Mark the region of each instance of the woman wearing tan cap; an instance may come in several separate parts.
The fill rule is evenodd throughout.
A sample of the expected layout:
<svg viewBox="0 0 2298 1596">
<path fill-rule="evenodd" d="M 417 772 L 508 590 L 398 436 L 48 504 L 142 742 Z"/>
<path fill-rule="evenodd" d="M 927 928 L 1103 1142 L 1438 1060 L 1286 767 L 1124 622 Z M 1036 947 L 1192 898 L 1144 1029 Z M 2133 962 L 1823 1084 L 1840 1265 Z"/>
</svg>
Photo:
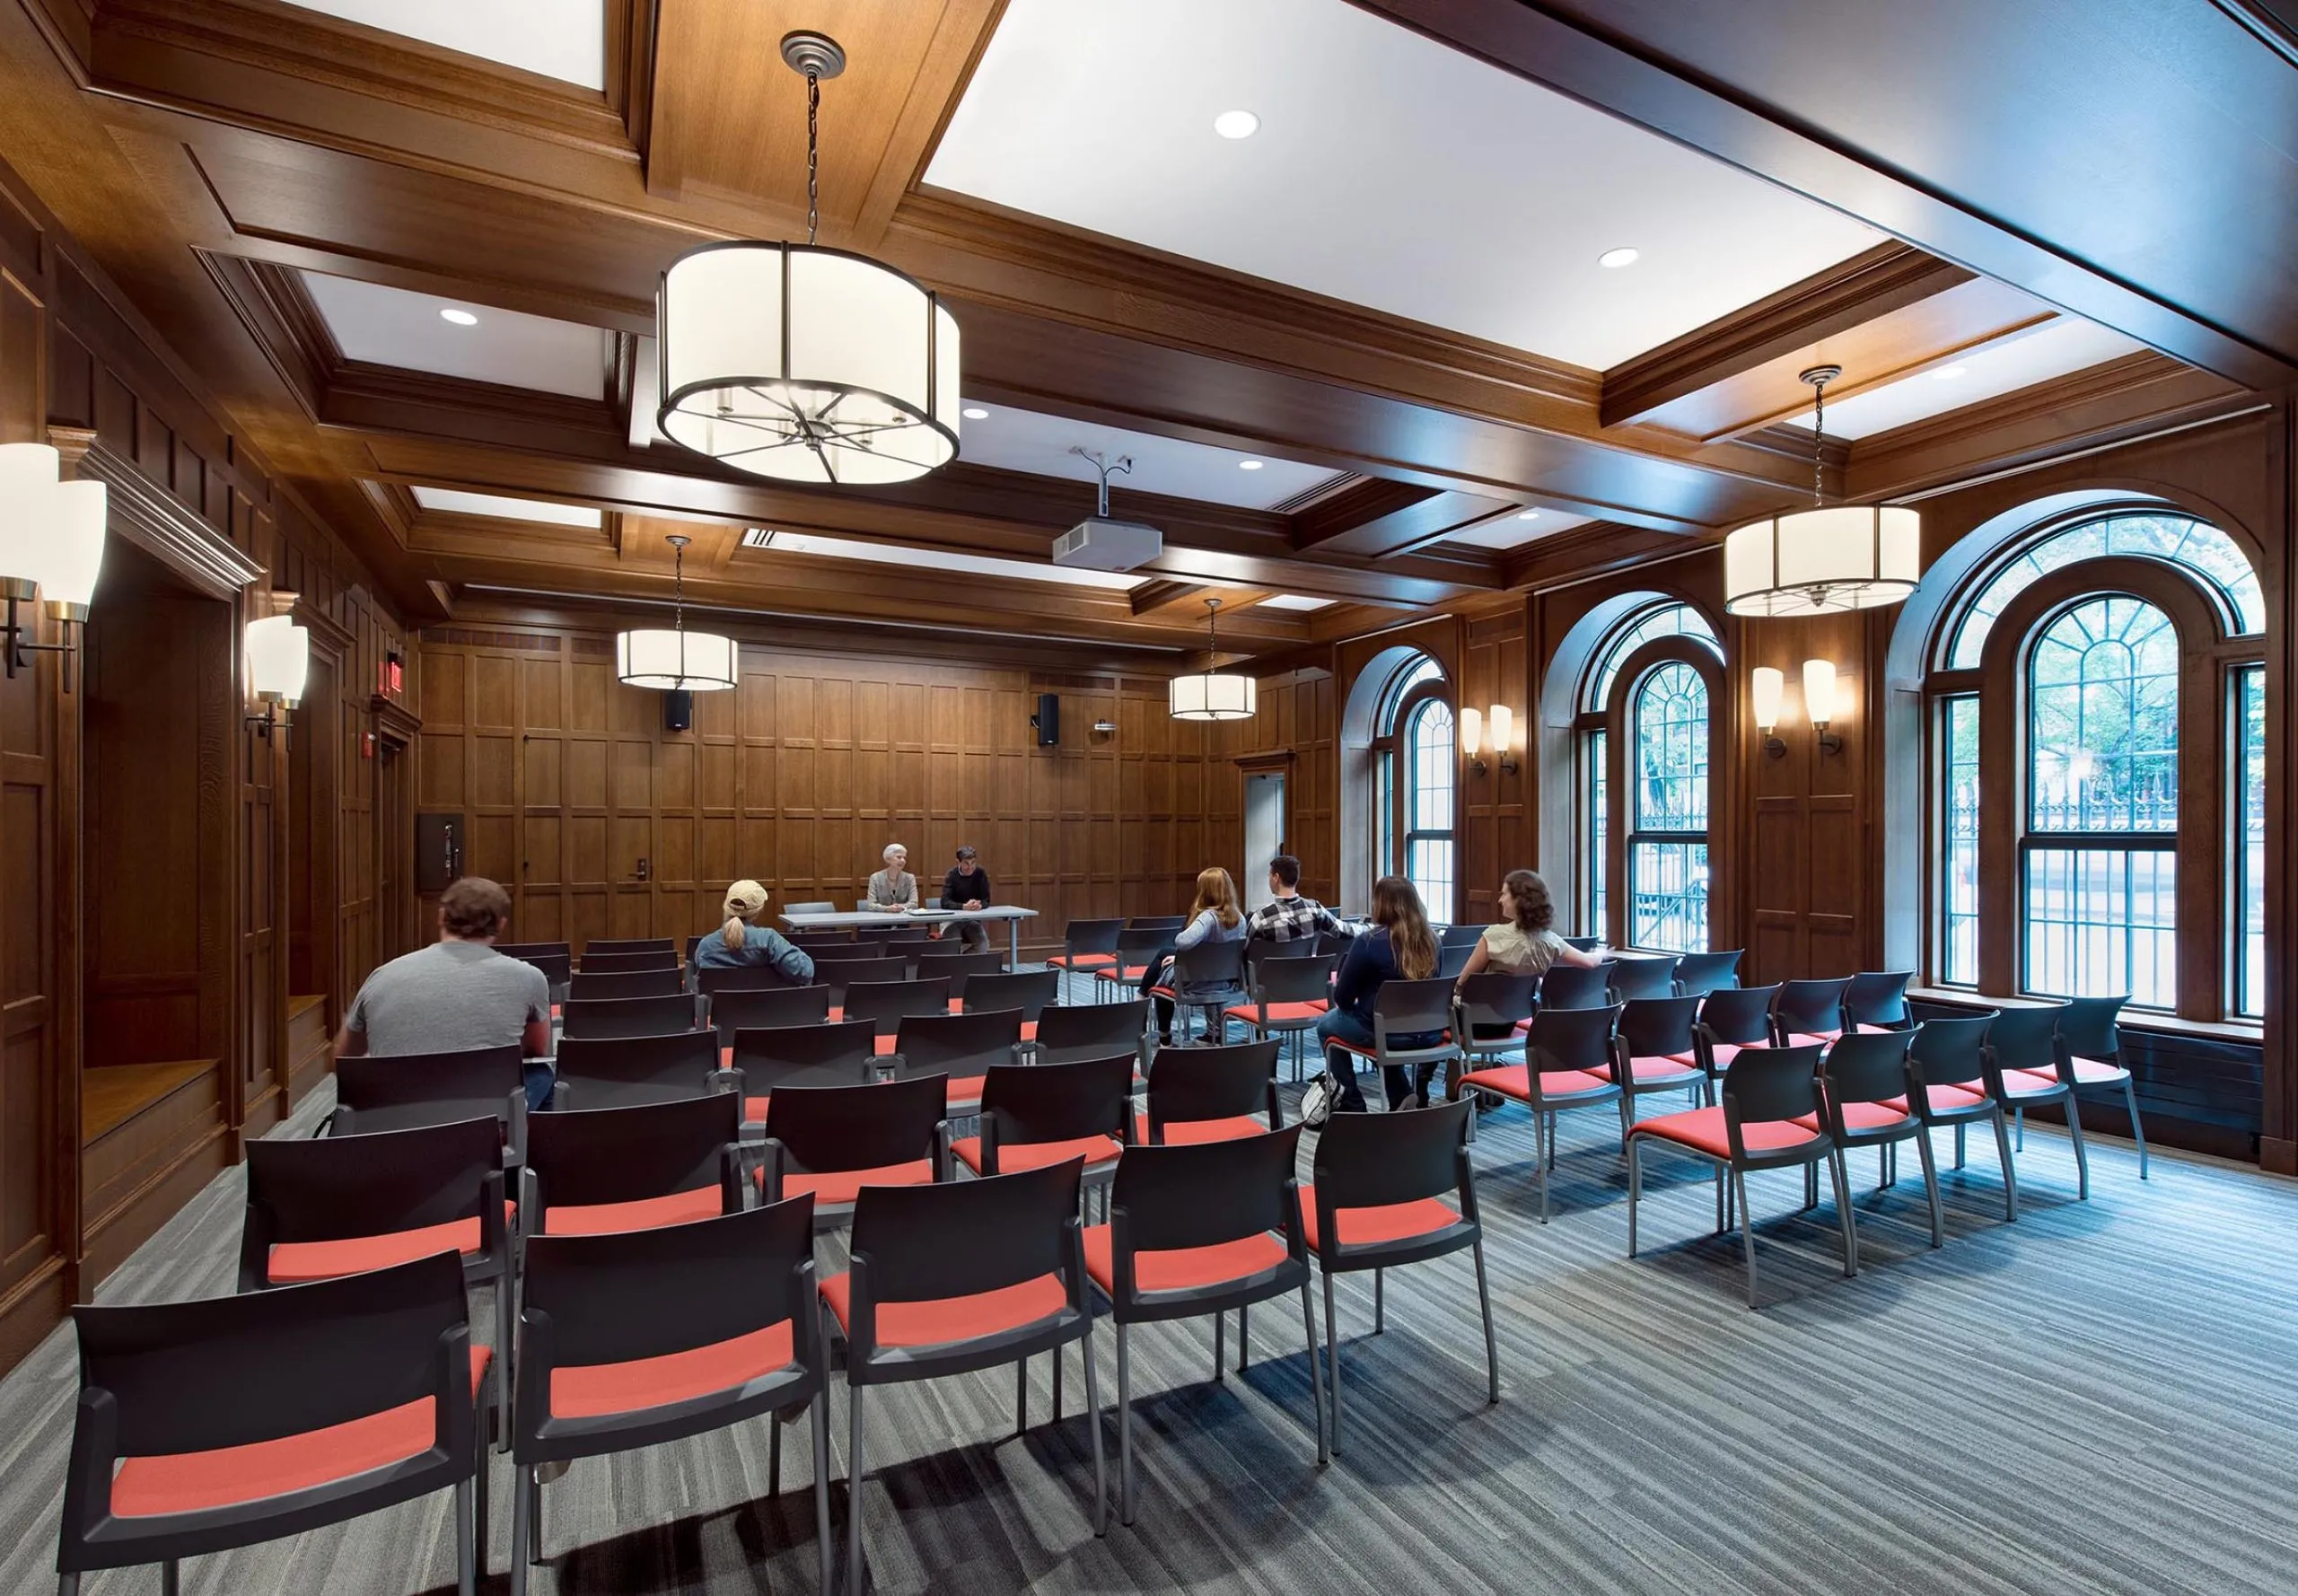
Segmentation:
<svg viewBox="0 0 2298 1596">
<path fill-rule="evenodd" d="M 814 971 L 813 960 L 771 928 L 754 923 L 766 908 L 768 893 L 759 881 L 744 879 L 731 884 L 724 900 L 724 925 L 699 940 L 691 962 L 694 969 L 770 965 L 794 985 L 811 983 Z"/>
</svg>

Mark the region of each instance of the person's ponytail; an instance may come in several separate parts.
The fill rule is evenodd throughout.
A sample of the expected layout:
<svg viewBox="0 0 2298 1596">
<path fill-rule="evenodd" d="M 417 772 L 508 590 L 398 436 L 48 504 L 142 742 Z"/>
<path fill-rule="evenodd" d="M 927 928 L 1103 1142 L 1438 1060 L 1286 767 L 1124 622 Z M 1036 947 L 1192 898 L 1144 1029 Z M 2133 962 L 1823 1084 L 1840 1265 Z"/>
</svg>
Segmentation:
<svg viewBox="0 0 2298 1596">
<path fill-rule="evenodd" d="M 724 943 L 730 950 L 739 950 L 745 946 L 747 939 L 747 929 L 745 922 L 741 917 L 730 917 L 722 929 L 722 937 Z"/>
</svg>

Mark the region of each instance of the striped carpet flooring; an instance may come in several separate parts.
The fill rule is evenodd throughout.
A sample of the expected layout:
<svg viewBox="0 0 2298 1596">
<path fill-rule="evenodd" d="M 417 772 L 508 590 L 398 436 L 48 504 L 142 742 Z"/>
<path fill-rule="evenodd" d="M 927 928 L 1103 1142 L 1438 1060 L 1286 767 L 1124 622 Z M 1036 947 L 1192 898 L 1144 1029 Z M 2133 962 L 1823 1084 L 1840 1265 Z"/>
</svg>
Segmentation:
<svg viewBox="0 0 2298 1596">
<path fill-rule="evenodd" d="M 1533 1221 L 1532 1139 L 1521 1113 L 1487 1119 L 1476 1146 L 1499 1322 L 1504 1401 L 1487 1408 L 1471 1277 L 1465 1256 L 1399 1272 L 1389 1282 L 1386 1333 L 1373 1337 L 1369 1280 L 1342 1283 L 1347 1451 L 1325 1473 L 1315 1470 L 1298 1311 L 1257 1313 L 1252 1368 L 1214 1384 L 1209 1325 L 1150 1327 L 1135 1338 L 1139 1522 L 1095 1539 L 1089 1521 L 1090 1451 L 1073 1354 L 1066 1420 L 1051 1425 L 1048 1362 L 1031 1368 L 1031 1432 L 1014 1440 L 1011 1370 L 869 1394 L 864 1533 L 878 1592 L 2288 1592 L 2298 1544 L 2298 1185 L 2228 1165 L 2160 1153 L 2144 1187 L 2127 1145 L 2094 1141 L 2092 1202 L 2078 1205 L 2064 1137 L 2038 1129 L 2021 1158 L 2022 1221 L 2006 1227 L 1990 1150 L 1946 1181 L 1948 1245 L 1929 1251 L 1915 1160 L 1896 1192 L 1875 1194 L 1872 1156 L 1854 1170 L 1864 1273 L 1840 1277 L 1831 1205 L 1799 1217 L 1797 1176 L 1753 1182 L 1766 1308 L 1746 1310 L 1737 1239 L 1714 1239 L 1711 1187 L 1689 1167 L 1648 1154 L 1643 1258 L 1625 1258 L 1625 1178 L 1609 1112 L 1566 1115 L 1552 1224 Z M 806 1432 L 788 1432 L 782 1498 L 767 1499 L 767 1433 L 760 1425 L 574 1468 L 547 1492 L 546 1592 L 797 1592 L 813 1589 L 814 1551 Z M 452 1591 L 452 1546 L 444 1496 L 348 1525 L 187 1565 L 185 1591 L 242 1595 Z M 48 1590 L 75 1372 L 68 1328 L 0 1384 L 0 1592 Z M 154 1300 L 229 1290 L 241 1196 L 236 1171 L 221 1177 L 104 1286 L 104 1301 Z M 509 1472 L 495 1469 L 491 1591 L 505 1589 Z M 833 1393 L 833 1523 L 843 1534 L 845 1404 Z M 157 1591 L 149 1568 L 93 1575 L 94 1593 Z M 1113 1389 L 1112 1341 L 1096 1334 L 1104 1396 Z"/>
</svg>

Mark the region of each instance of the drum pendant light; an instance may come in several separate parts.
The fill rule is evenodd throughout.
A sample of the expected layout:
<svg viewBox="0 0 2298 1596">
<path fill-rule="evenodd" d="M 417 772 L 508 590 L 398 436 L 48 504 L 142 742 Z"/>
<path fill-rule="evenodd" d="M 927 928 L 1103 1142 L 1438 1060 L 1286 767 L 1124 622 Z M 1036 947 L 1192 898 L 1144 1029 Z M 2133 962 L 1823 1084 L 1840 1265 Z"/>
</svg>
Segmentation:
<svg viewBox="0 0 2298 1596">
<path fill-rule="evenodd" d="M 1824 387 L 1842 374 L 1840 366 L 1822 364 L 1799 373 L 1814 390 L 1813 455 L 1813 507 L 1748 523 L 1730 532 L 1724 543 L 1726 610 L 1740 616 L 1802 616 L 1853 610 L 1899 602 L 1912 593 L 1920 574 L 1920 519 L 1916 510 L 1899 506 L 1825 505 L 1821 484 Z"/>
<path fill-rule="evenodd" d="M 1208 608 L 1208 662 L 1205 672 L 1174 677 L 1169 687 L 1169 707 L 1171 719 L 1188 721 L 1225 721 L 1252 718 L 1256 714 L 1257 681 L 1250 676 L 1221 673 L 1215 667 L 1218 653 L 1215 618 L 1222 601 L 1215 597 L 1205 601 Z"/>
<path fill-rule="evenodd" d="M 960 340 L 957 323 L 932 293 L 907 275 L 859 254 L 819 246 L 818 121 L 820 81 L 841 74 L 846 62 L 842 48 L 822 34 L 801 31 L 782 39 L 782 58 L 806 79 L 808 101 L 808 232 L 805 245 L 746 241 L 706 245 L 682 255 L 662 276 L 658 298 L 660 430 L 671 440 L 734 469 L 770 478 L 814 484 L 880 485 L 917 478 L 949 462 L 959 452 Z"/>
<path fill-rule="evenodd" d="M 622 631 L 617 638 L 618 677 L 624 685 L 671 691 L 700 692 L 731 689 L 736 686 L 736 645 L 732 638 L 715 634 L 686 631 L 683 623 L 682 549 L 691 541 L 686 535 L 671 534 L 665 539 L 673 547 L 676 600 L 674 628 L 639 628 Z"/>
</svg>

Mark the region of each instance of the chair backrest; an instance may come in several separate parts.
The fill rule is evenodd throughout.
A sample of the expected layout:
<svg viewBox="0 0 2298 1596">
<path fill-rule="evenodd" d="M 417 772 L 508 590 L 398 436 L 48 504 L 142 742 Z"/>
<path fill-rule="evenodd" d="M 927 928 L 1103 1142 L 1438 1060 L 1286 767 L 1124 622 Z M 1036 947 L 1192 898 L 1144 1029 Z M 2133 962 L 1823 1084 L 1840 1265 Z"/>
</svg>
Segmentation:
<svg viewBox="0 0 2298 1596">
<path fill-rule="evenodd" d="M 1676 996 L 1675 972 L 1680 959 L 1676 955 L 1621 957 L 1613 960 L 1609 979 L 1612 1000 L 1624 1003 L 1643 999 L 1662 998 Z"/>
<path fill-rule="evenodd" d="M 1264 964 L 1294 963 L 1317 958 L 1316 937 L 1299 937 L 1282 942 L 1255 937 L 1247 941 L 1244 960 L 1246 983 L 1250 988 L 1258 978 L 1258 972 Z"/>
<path fill-rule="evenodd" d="M 810 900 L 788 905 L 784 912 L 788 915 L 825 914 L 837 912 L 836 903 L 829 900 Z"/>
<path fill-rule="evenodd" d="M 1738 967 L 1743 950 L 1686 953 L 1680 957 L 1674 975 L 1679 993 L 1687 995 L 1704 995 L 1719 989 L 1735 987 L 1738 984 Z"/>
<path fill-rule="evenodd" d="M 487 1199 L 501 1202 L 502 1136 L 499 1120 L 490 1115 L 407 1130 L 313 1139 L 296 1137 L 255 1138 L 245 1143 L 247 1171 L 239 1290 L 253 1290 L 269 1283 L 269 1249 L 272 1245 L 338 1241 L 431 1227 L 479 1216 Z"/>
<path fill-rule="evenodd" d="M 1543 1004 L 1533 1016 L 1525 1050 L 1528 1066 L 1538 1071 L 1608 1069 L 1615 1063 L 1614 1045 L 1620 1006 L 1550 1008 Z"/>
<path fill-rule="evenodd" d="M 1997 1013 L 1987 1033 L 1986 1044 L 1999 1069 L 2032 1069 L 2055 1075 L 2057 1061 L 2056 1033 L 2063 1005 L 2053 1004 L 2046 1005 L 2007 1007 Z"/>
<path fill-rule="evenodd" d="M 1487 927 L 1482 925 L 1450 925 L 1437 928 L 1440 947 L 1460 946 L 1473 948 L 1482 937 Z"/>
<path fill-rule="evenodd" d="M 1251 989 L 1256 1001 L 1276 1004 L 1317 1001 L 1329 998 L 1333 974 L 1338 961 L 1336 957 L 1301 953 L 1269 956 L 1251 970 Z M 1256 948 L 1305 948 L 1314 945 L 1305 939 L 1288 944 L 1260 943 L 1250 944 Z"/>
<path fill-rule="evenodd" d="M 412 1056 L 342 1057 L 337 1061 L 337 1106 L 330 1122 L 331 1135 L 344 1136 L 448 1124 L 487 1116 L 506 1123 L 515 1116 L 510 1100 L 516 1098 L 522 1117 L 525 1092 L 522 1049 L 515 1044 L 495 1048 Z"/>
<path fill-rule="evenodd" d="M 720 990 L 710 998 L 709 1019 L 721 1048 L 733 1046 L 736 1034 L 741 1030 L 808 1026 L 826 1022 L 830 1006 L 830 989 L 825 985 L 803 987 L 741 987 Z"/>
<path fill-rule="evenodd" d="M 630 1038 L 577 1037 L 563 1039 L 555 1062 L 558 1087 L 564 1095 L 554 1102 L 554 1109 L 586 1110 L 628 1107 L 697 1096 L 709 1091 L 706 1076 L 718 1066 L 717 1038 L 707 1030 Z"/>
<path fill-rule="evenodd" d="M 1848 1032 L 1828 1050 L 1824 1071 L 1830 1112 L 1840 1129 L 1841 1110 L 1848 1105 L 1878 1102 L 1904 1097 L 1908 1091 L 1908 1054 L 1916 1033 L 1910 1029 L 1870 1032 Z"/>
<path fill-rule="evenodd" d="M 564 987 L 569 984 L 572 973 L 571 951 L 566 943 L 498 944 L 495 944 L 496 951 L 531 964 L 542 971 L 552 987 Z"/>
<path fill-rule="evenodd" d="M 1609 1006 L 1610 976 L 1615 961 L 1607 958 L 1595 966 L 1575 966 L 1559 962 L 1549 966 L 1540 978 L 1539 1001 L 1542 1009 L 1600 1008 Z"/>
<path fill-rule="evenodd" d="M 682 973 L 675 968 L 666 967 L 661 969 L 613 973 L 600 973 L 585 969 L 572 975 L 567 996 L 574 1001 L 664 996 L 685 991 Z"/>
<path fill-rule="evenodd" d="M 1082 1303 L 1083 1282 L 1076 1277 L 1079 1250 L 1074 1239 L 1082 1186 L 1083 1161 L 1072 1160 L 1026 1171 L 927 1186 L 864 1186 L 858 1194 L 851 1225 L 854 1304 L 940 1300 L 1003 1290 L 1055 1274 L 1063 1277 L 1073 1304 Z M 874 1342 L 873 1328 L 858 1321 L 851 1325 L 854 1339 L 865 1348 Z"/>
<path fill-rule="evenodd" d="M 1282 1114 L 1276 1084 L 1279 1042 L 1273 1039 L 1212 1048 L 1162 1046 L 1154 1054 L 1148 1074 L 1147 1118 L 1152 1143 L 1162 1143 L 1167 1124 L 1265 1115 L 1272 1130 L 1282 1125 Z"/>
<path fill-rule="evenodd" d="M 1579 951 L 1592 951 L 1604 946 L 1603 937 L 1597 935 L 1566 935 L 1563 939 L 1566 944 Z"/>
<path fill-rule="evenodd" d="M 593 954 L 612 954 L 675 952 L 676 943 L 671 937 L 645 937 L 641 938 L 592 938 L 586 942 L 583 951 L 585 959 Z"/>
<path fill-rule="evenodd" d="M 1467 1033 L 1460 1039 L 1490 1039 L 1513 1033 L 1516 1024 L 1532 1016 L 1537 1005 L 1538 976 L 1488 969 L 1468 977 L 1457 986 L 1460 1017 Z"/>
<path fill-rule="evenodd" d="M 1802 1034 L 1831 1034 L 1844 1028 L 1843 1000 L 1849 978 L 1792 979 L 1780 983 L 1774 1003 L 1774 1019 L 1778 1033 L 1784 1037 Z"/>
<path fill-rule="evenodd" d="M 781 1144 L 785 1158 L 803 1171 L 820 1173 L 888 1168 L 938 1156 L 946 1112 L 947 1076 L 934 1075 L 850 1086 L 789 1086 L 776 1090 L 769 1099 L 764 1135 Z"/>
<path fill-rule="evenodd" d="M 1667 995 L 1630 998 L 1622 1004 L 1618 1024 L 1619 1038 L 1629 1056 L 1635 1058 L 1670 1057 L 1691 1053 L 1694 1046 L 1694 1027 L 1701 1001 L 1700 997 Z"/>
<path fill-rule="evenodd" d="M 2118 1059 L 2120 1045 L 2117 1020 L 2119 1010 L 2128 1002 L 2127 995 L 2069 999 L 2058 1015 L 2057 1034 L 2062 1051 L 2067 1056 L 2110 1063 Z"/>
<path fill-rule="evenodd" d="M 814 981 L 831 987 L 833 1004 L 843 1004 L 848 986 L 856 983 L 899 982 L 908 978 L 908 960 L 899 956 L 880 956 L 865 952 L 864 957 L 834 958 L 816 956 Z"/>
<path fill-rule="evenodd" d="M 1060 971 L 1048 969 L 1025 971 L 975 974 L 965 978 L 961 990 L 953 980 L 952 990 L 959 993 L 966 1012 L 987 1012 L 1006 1009 L 1020 1009 L 1026 1022 L 1038 1022 L 1048 1006 L 1058 1002 Z"/>
<path fill-rule="evenodd" d="M 1381 984 L 1373 1001 L 1373 1027 L 1376 1047 L 1385 1051 L 1395 1039 L 1449 1031 L 1454 987 L 1452 979 L 1440 976 L 1420 980 L 1389 979 Z"/>
<path fill-rule="evenodd" d="M 1172 930 L 1156 926 L 1146 927 L 1128 926 L 1119 931 L 1114 949 L 1119 963 L 1127 968 L 1138 968 L 1145 965 L 1149 958 L 1162 950 L 1172 939 Z"/>
<path fill-rule="evenodd" d="M 683 951 L 685 959 L 690 962 L 703 940 L 712 933 L 689 934 L 685 939 Z"/>
<path fill-rule="evenodd" d="M 1204 988 L 1223 987 L 1241 992 L 1243 978 L 1243 954 L 1248 943 L 1242 937 L 1224 941 L 1206 941 L 1175 952 L 1168 980 L 1178 990 L 1185 985 Z"/>
<path fill-rule="evenodd" d="M 1905 1028 L 1911 1026 L 1912 1018 L 1904 996 L 1912 978 L 1911 972 L 1861 972 L 1851 977 L 1844 993 L 1843 1010 L 1851 1026 L 1870 1025 Z"/>
<path fill-rule="evenodd" d="M 1320 932 L 1315 942 L 1316 953 L 1320 956 L 1344 956 L 1355 939 L 1351 934 L 1326 930 Z"/>
<path fill-rule="evenodd" d="M 1020 1009 L 912 1014 L 899 1020 L 895 1046 L 895 1073 L 904 1079 L 938 1073 L 956 1077 L 981 1075 L 990 1065 L 1014 1062 L 1022 1036 L 1022 1017 Z"/>
<path fill-rule="evenodd" d="M 987 1070 L 980 1101 L 985 1157 L 991 1146 L 1068 1141 L 1101 1135 L 1127 1140 L 1126 1125 L 1136 1060 L 1127 1053 L 1104 1058 L 1079 1060 L 1056 1065 L 993 1065 Z"/>
<path fill-rule="evenodd" d="M 852 950 L 857 946 L 858 940 L 854 931 L 848 928 L 831 927 L 828 928 L 789 929 L 784 933 L 785 938 L 795 946 L 811 951 L 842 948 Z"/>
<path fill-rule="evenodd" d="M 1742 1046 L 1766 1045 L 1772 1039 L 1771 1022 L 1772 1005 L 1779 988 L 1775 985 L 1750 988 L 1722 987 L 1713 988 L 1702 998 L 1698 1022 L 1711 1041 Z"/>
<path fill-rule="evenodd" d="M 1743 1153 L 1741 1127 L 1750 1125 L 1778 1122 L 1824 1112 L 1818 1072 L 1824 1048 L 1816 1044 L 1787 1048 L 1742 1048 L 1725 1068 L 1720 1094 L 1734 1155 Z"/>
<path fill-rule="evenodd" d="M 1275 1231 L 1296 1237 L 1301 1232 L 1295 1211 L 1296 1161 L 1302 1127 L 1296 1124 L 1268 1135 L 1202 1143 L 1130 1147 L 1118 1165 L 1110 1193 L 1110 1219 L 1120 1260 L 1127 1251 L 1177 1251 L 1247 1239 Z M 1117 1281 L 1123 1287 L 1123 1262 Z"/>
<path fill-rule="evenodd" d="M 1467 1099 L 1404 1113 L 1332 1115 L 1320 1133 L 1313 1157 L 1313 1181 L 1320 1207 L 1329 1211 L 1393 1205 L 1459 1193 L 1466 1217 L 1475 1218 L 1466 1150 L 1473 1103 Z M 1320 1236 L 1332 1236 L 1331 1225 L 1320 1226 Z"/>
<path fill-rule="evenodd" d="M 1067 923 L 1065 940 L 1066 951 L 1070 955 L 1115 953 L 1119 935 L 1127 925 L 1122 919 L 1107 918 L 1103 919 L 1073 919 Z"/>
<path fill-rule="evenodd" d="M 660 996 L 568 1000 L 562 1007 L 562 1038 L 655 1036 L 694 1028 L 696 1016 L 693 996 L 675 991 Z"/>
<path fill-rule="evenodd" d="M 1909 1052 L 1910 1068 L 1924 1084 L 1960 1084 L 1982 1080 L 1985 1073 L 1985 1044 L 1995 1012 L 1925 1021 L 1917 1029 Z"/>
<path fill-rule="evenodd" d="M 1435 974 L 1437 978 L 1449 981 L 1457 978 L 1466 967 L 1474 952 L 1476 943 L 1440 944 Z"/>
<path fill-rule="evenodd" d="M 1039 1064 L 1048 1064 L 1082 1057 L 1104 1057 L 1118 1051 L 1138 1051 L 1143 1045 L 1148 1004 L 1146 998 L 1134 998 L 1120 1002 L 1086 1004 L 1051 1004 L 1039 1012 L 1035 1048 Z"/>
<path fill-rule="evenodd" d="M 724 1189 L 724 1149 L 740 1138 L 741 1100 L 728 1092 L 641 1105 L 537 1114 L 530 1122 L 527 1167 L 538 1182 L 545 1206 L 635 1202 L 709 1188 Z M 522 1215 L 531 1232 L 543 1228 L 540 1218 Z M 725 1195 L 739 1202 L 739 1188 Z"/>
<path fill-rule="evenodd" d="M 875 1027 L 873 1022 L 863 1020 L 835 1023 L 822 1022 L 794 1026 L 738 1029 L 732 1042 L 732 1065 L 744 1074 L 744 1092 L 754 1096 L 778 1092 L 784 1085 L 839 1087 L 866 1083 L 874 1054 Z"/>
<path fill-rule="evenodd" d="M 1004 975 L 1004 956 L 993 951 L 966 951 L 944 948 L 943 944 L 928 943 L 920 949 L 912 971 L 917 978 L 933 978 L 947 980 L 951 996 L 962 1000 L 975 979 Z"/>
<path fill-rule="evenodd" d="M 925 1014 L 947 1014 L 951 983 L 945 977 L 917 980 L 854 981 L 845 988 L 842 1011 L 846 1021 L 867 1019 L 875 1022 L 880 1036 L 892 1036 L 904 1019 Z"/>
<path fill-rule="evenodd" d="M 564 955 L 572 956 L 571 943 L 561 942 L 498 942 L 494 944 L 495 951 L 504 955 L 523 960 L 538 956 Z"/>
<path fill-rule="evenodd" d="M 713 996 L 722 992 L 789 989 L 805 984 L 790 981 L 773 964 L 760 964 L 698 968 L 695 973 L 696 991 Z"/>
<path fill-rule="evenodd" d="M 578 972 L 595 975 L 619 974 L 677 969 L 679 962 L 675 950 L 667 948 L 614 952 L 587 951 L 581 960 Z"/>
<path fill-rule="evenodd" d="M 1186 916 L 1134 916 L 1124 922 L 1127 929 L 1169 932 L 1183 928 L 1188 923 Z"/>
</svg>

